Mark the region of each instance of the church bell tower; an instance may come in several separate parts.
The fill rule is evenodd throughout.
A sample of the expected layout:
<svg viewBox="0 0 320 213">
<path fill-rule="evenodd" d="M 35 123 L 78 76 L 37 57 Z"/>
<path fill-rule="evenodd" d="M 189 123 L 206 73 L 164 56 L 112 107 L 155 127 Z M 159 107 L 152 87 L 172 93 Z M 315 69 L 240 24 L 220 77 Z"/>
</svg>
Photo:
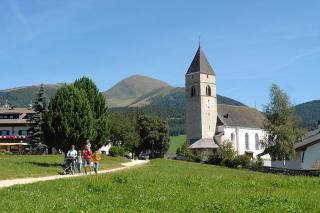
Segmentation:
<svg viewBox="0 0 320 213">
<path fill-rule="evenodd" d="M 216 127 L 217 115 L 216 81 L 216 77 L 214 72 L 207 59 L 200 45 L 189 68 L 185 76 L 186 112 L 186 126 L 187 140 L 189 143 L 191 145 L 197 142 L 203 144 L 203 140 L 207 144 L 215 144 L 214 139 Z"/>
</svg>

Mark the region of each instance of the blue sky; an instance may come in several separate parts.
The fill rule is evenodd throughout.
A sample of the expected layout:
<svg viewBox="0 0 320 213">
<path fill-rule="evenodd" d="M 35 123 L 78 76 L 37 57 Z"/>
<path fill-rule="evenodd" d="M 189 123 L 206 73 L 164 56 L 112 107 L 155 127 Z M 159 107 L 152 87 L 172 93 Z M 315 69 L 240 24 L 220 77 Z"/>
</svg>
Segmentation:
<svg viewBox="0 0 320 213">
<path fill-rule="evenodd" d="M 255 0 L 247 1 L 229 0 L 187 1 L 161 1 L 139 0 L 132 1 L 110 0 L 0 0 L 0 89 L 44 83 L 71 82 L 84 75 L 92 78 L 103 92 L 123 78 L 136 74 L 149 76 L 165 81 L 174 86 L 184 86 L 184 75 L 197 49 L 199 33 L 201 37 L 201 43 L 208 59 L 217 74 L 217 93 L 240 101 L 248 105 L 260 107 L 268 102 L 269 89 L 272 83 L 276 83 L 289 94 L 294 104 L 319 99 L 320 55 L 320 1 L 271 0 L 259 1 Z"/>
</svg>

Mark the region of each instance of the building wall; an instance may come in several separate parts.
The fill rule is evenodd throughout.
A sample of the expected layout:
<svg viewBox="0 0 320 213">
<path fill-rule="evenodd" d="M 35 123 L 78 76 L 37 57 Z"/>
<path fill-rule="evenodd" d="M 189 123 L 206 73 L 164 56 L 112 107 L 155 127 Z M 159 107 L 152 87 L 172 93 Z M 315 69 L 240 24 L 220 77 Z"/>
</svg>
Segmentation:
<svg viewBox="0 0 320 213">
<path fill-rule="evenodd" d="M 257 133 L 259 137 L 259 142 L 264 139 L 266 134 L 264 130 L 260 129 L 251 128 L 237 127 L 225 127 L 224 130 L 224 139 L 232 141 L 233 145 L 238 154 L 243 155 L 241 154 L 245 154 L 246 150 L 253 153 L 253 157 L 257 157 L 256 156 L 264 151 L 264 150 L 260 145 L 259 149 L 256 149 L 256 145 L 255 136 Z M 248 134 L 249 138 L 249 149 L 246 149 L 245 137 L 246 133 Z M 270 155 L 265 155 L 261 157 L 264 159 L 270 159 Z M 232 139 L 231 134 L 233 134 L 234 135 L 233 140 Z"/>
<path fill-rule="evenodd" d="M 18 136 L 19 130 L 28 130 L 29 128 L 30 127 L 22 126 L 1 126 L 0 129 L 0 131 L 5 130 L 6 130 L 10 131 L 9 135 L 13 135 Z"/>
<path fill-rule="evenodd" d="M 317 143 L 313 145 L 308 147 L 307 148 L 304 153 L 304 158 L 302 164 L 302 169 L 316 169 L 320 164 L 320 143 Z M 319 167 L 318 169 L 320 169 Z M 302 159 L 301 160 L 302 162 Z"/>
<path fill-rule="evenodd" d="M 211 75 L 196 73 L 191 74 L 186 75 L 186 111 L 186 124 L 187 140 L 191 143 L 202 138 L 209 138 L 213 139 L 215 133 L 217 114 L 217 106 L 216 93 L 215 76 Z M 211 88 L 211 96 L 206 96 L 206 87 L 209 85 Z M 195 87 L 196 92 L 195 96 L 191 97 L 191 90 L 192 86 Z"/>
</svg>

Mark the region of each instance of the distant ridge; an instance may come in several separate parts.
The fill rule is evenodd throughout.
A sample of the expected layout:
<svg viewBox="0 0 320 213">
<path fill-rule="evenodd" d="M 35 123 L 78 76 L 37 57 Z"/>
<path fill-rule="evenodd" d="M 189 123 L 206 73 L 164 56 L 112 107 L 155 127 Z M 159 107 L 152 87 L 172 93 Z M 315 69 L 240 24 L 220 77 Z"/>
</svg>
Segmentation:
<svg viewBox="0 0 320 213">
<path fill-rule="evenodd" d="M 34 85 L 32 86 L 28 86 L 12 88 L 10 89 L 0 90 L 0 103 L 1 105 L 6 103 L 7 102 L 12 105 L 18 107 L 25 107 L 32 102 L 35 98 L 38 91 L 39 91 L 40 85 Z M 55 84 L 44 84 L 45 92 L 45 93 L 48 98 L 52 96 L 56 93 L 57 89 L 64 85 L 63 83 L 59 83 Z"/>
<path fill-rule="evenodd" d="M 184 121 L 180 119 L 184 118 L 185 100 L 185 89 L 182 87 L 173 87 L 162 81 L 148 77 L 139 75 L 135 75 L 122 80 L 111 88 L 103 93 L 107 97 L 107 102 L 111 111 L 117 111 L 120 107 L 122 111 L 126 108 L 139 107 L 145 107 L 146 112 L 158 115 L 162 117 L 172 118 L 173 117 L 178 118 L 178 120 L 170 120 L 170 122 L 175 122 L 182 126 Z M 25 86 L 8 89 L 0 90 L 0 105 L 5 104 L 7 100 L 8 103 L 17 107 L 25 107 L 32 102 L 35 98 L 40 85 L 34 85 L 32 86 Z M 311 101 L 294 106 L 296 114 L 299 117 L 301 126 L 310 129 L 315 129 L 320 118 L 320 100 Z M 44 84 L 46 96 L 50 98 L 56 93 L 57 89 L 64 85 L 63 83 L 59 83 L 55 84 Z M 217 100 L 218 104 L 223 104 L 244 106 L 244 104 L 236 100 L 219 95 L 217 95 Z"/>
<path fill-rule="evenodd" d="M 297 105 L 294 107 L 295 109 L 296 114 L 300 120 L 300 126 L 301 126 L 310 130 L 316 129 L 318 125 L 318 121 L 320 121 L 320 100 L 314 100 L 309 102 L 308 102 Z"/>
</svg>

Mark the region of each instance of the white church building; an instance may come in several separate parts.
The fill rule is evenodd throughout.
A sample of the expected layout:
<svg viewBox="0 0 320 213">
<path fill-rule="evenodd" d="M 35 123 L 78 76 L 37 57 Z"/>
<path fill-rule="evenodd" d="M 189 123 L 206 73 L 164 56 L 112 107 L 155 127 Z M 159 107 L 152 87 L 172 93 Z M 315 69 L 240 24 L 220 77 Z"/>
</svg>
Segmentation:
<svg viewBox="0 0 320 213">
<path fill-rule="evenodd" d="M 186 87 L 186 124 L 187 140 L 190 145 L 189 147 L 195 153 L 201 154 L 204 158 L 219 149 L 219 145 L 224 143 L 227 139 L 231 141 L 235 150 L 239 154 L 247 154 L 254 158 L 264 151 L 261 146 L 260 141 L 264 138 L 266 133 L 263 129 L 263 124 L 264 118 L 263 114 L 253 108 L 242 106 L 237 106 L 221 104 L 217 104 L 216 87 L 216 76 L 200 45 L 195 56 L 185 76 Z M 270 155 L 264 155 L 263 159 L 270 159 Z"/>
</svg>

